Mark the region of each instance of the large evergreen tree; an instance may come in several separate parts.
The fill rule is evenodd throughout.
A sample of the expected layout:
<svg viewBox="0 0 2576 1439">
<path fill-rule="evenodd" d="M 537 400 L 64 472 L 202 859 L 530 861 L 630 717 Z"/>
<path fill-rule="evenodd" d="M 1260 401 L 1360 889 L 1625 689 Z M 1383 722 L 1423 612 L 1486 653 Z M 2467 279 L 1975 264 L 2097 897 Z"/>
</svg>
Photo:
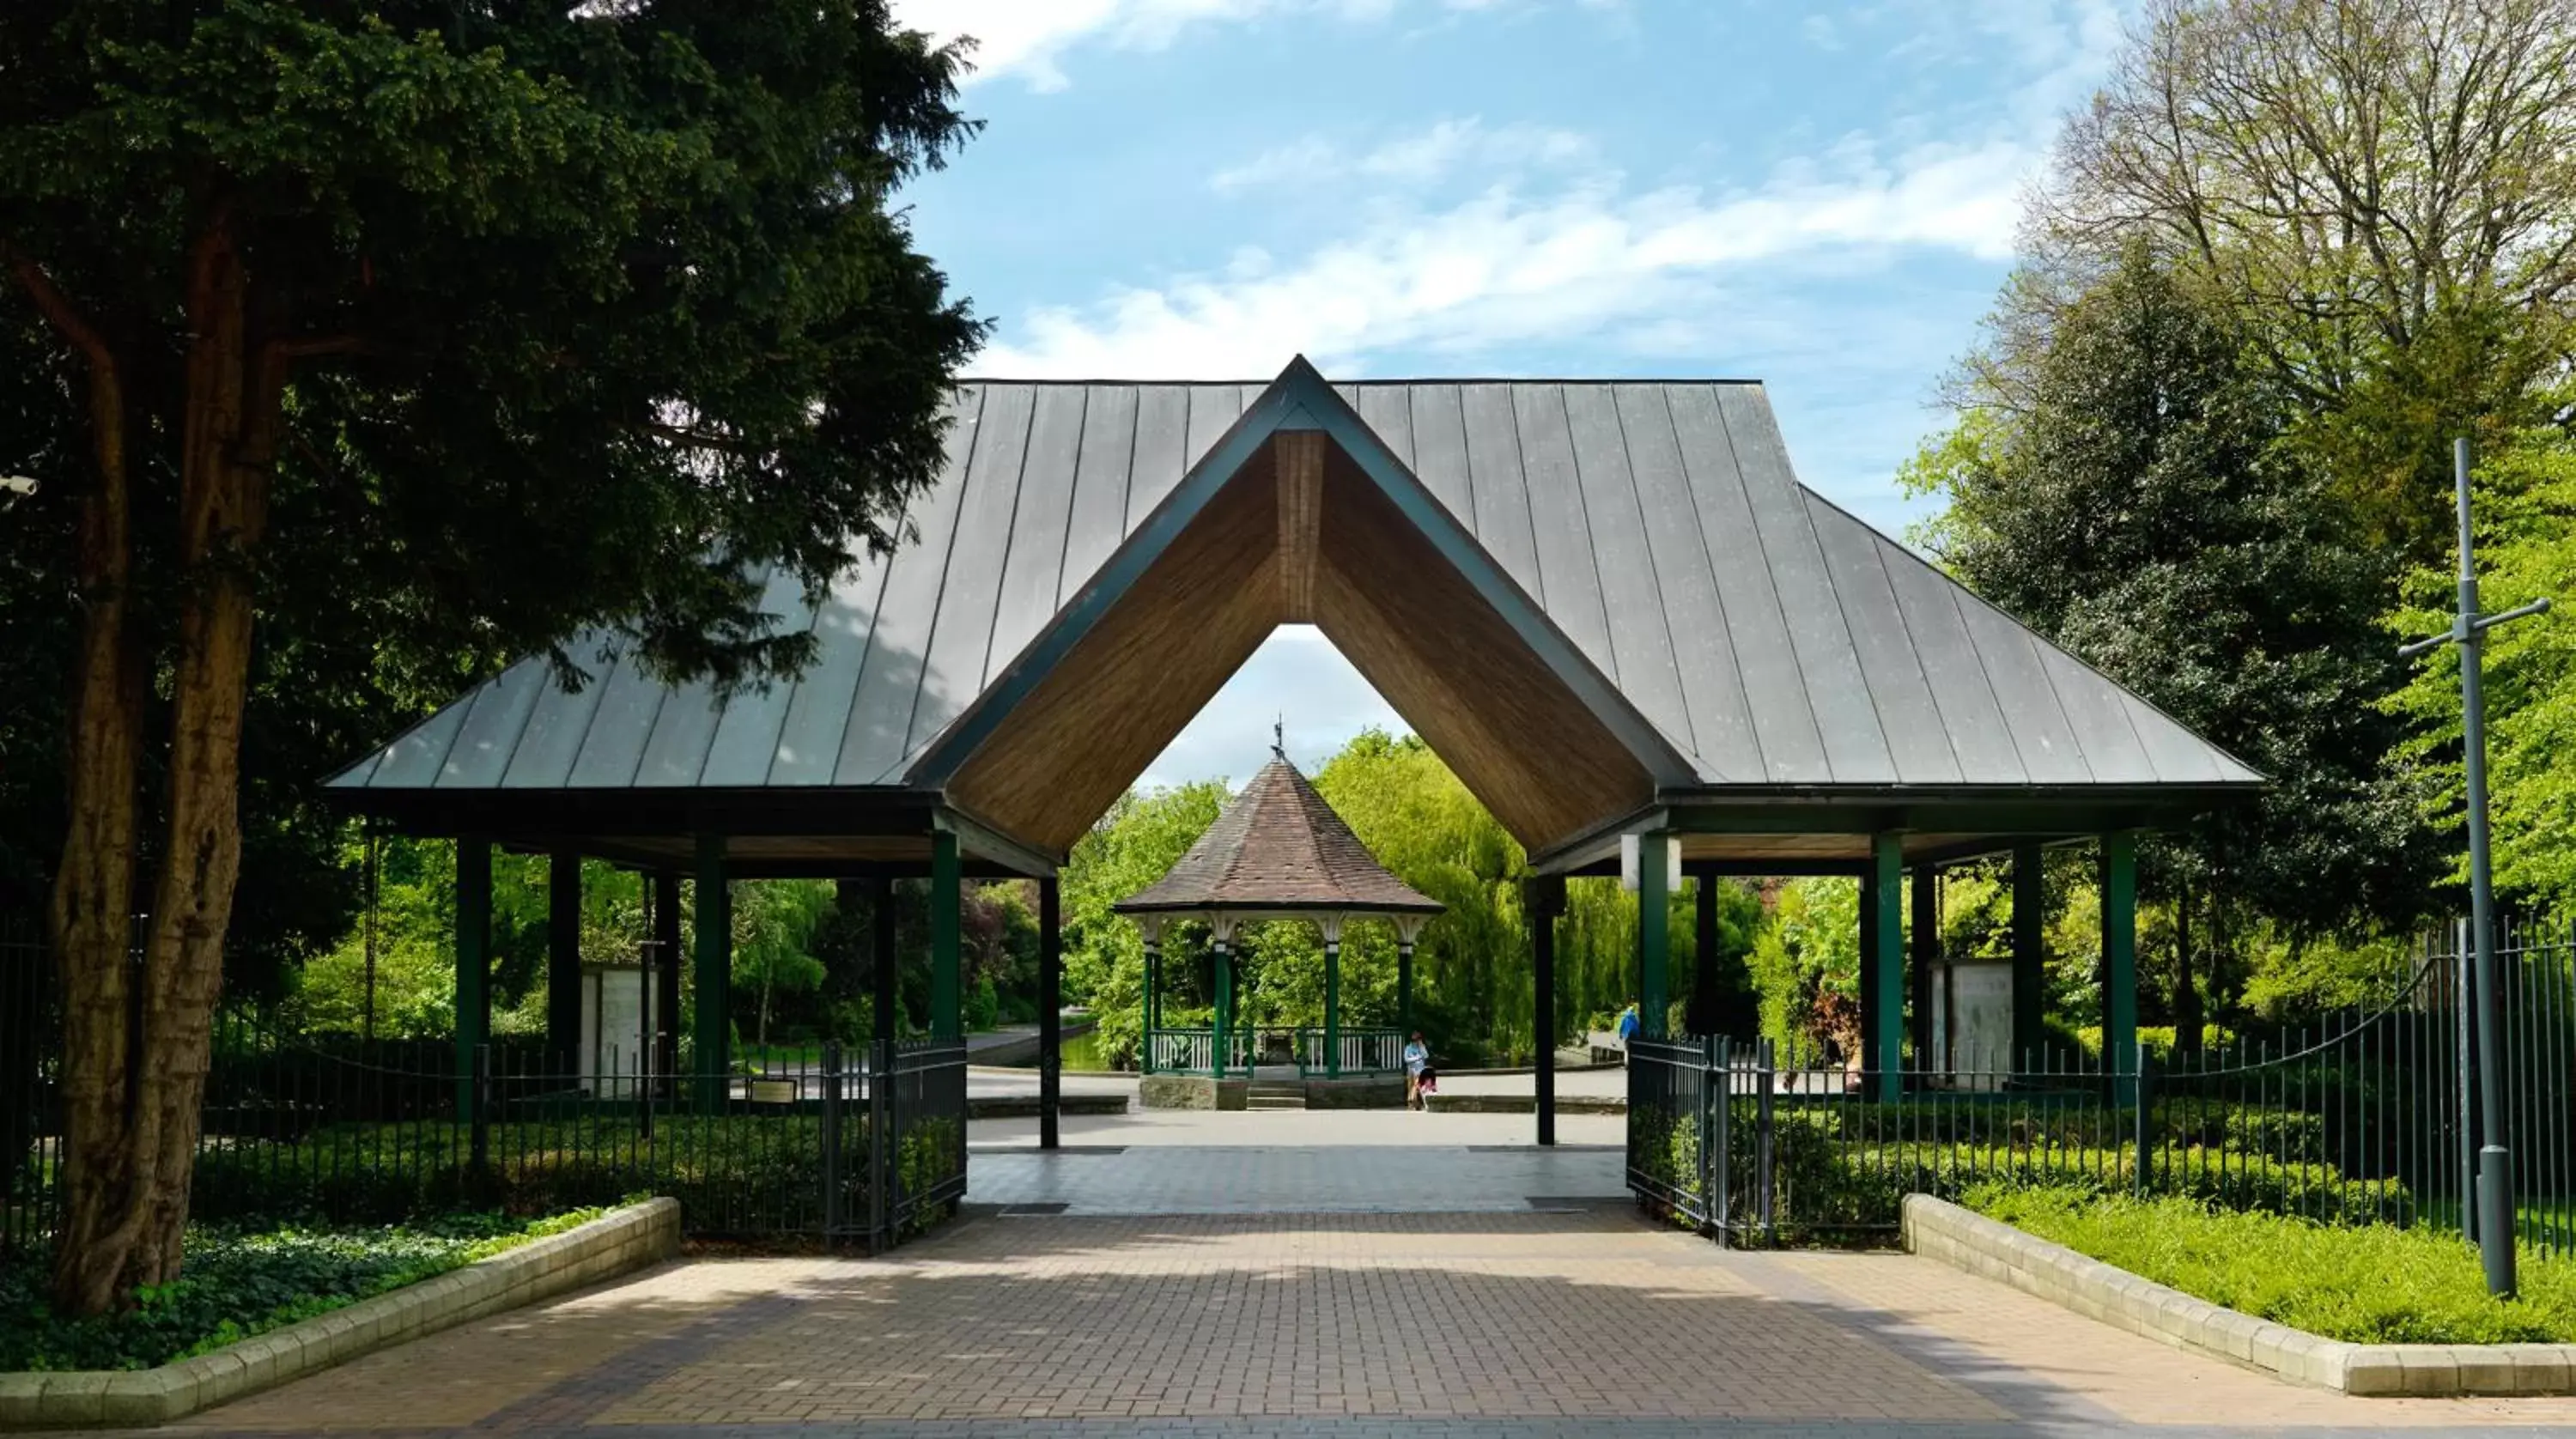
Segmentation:
<svg viewBox="0 0 2576 1439">
<path fill-rule="evenodd" d="M 893 187 L 969 133 L 953 104 L 960 57 L 894 27 L 882 0 L 633 0 L 495 5 L 458 0 L 24 0 L 0 10 L 0 316 L 55 396 L 26 461 L 65 510 L 55 574 L 70 606 L 65 827 L 51 875 L 50 932 L 64 981 L 66 1138 L 55 1296 L 83 1313 L 176 1272 L 222 950 L 243 858 L 243 757 L 262 599 L 292 586 L 278 566 L 329 556 L 335 618 L 364 625 L 417 621 L 475 654 L 544 649 L 585 624 L 615 624 L 662 671 L 734 681 L 794 668 L 809 642 L 769 633 L 758 612 L 761 577 L 780 570 L 817 589 L 861 547 L 892 543 L 899 506 L 937 463 L 939 401 L 979 330 L 887 205 Z M 125 961 L 133 913 L 146 913 L 140 967 Z M 557 653 L 568 678 L 592 657 Z"/>
<path fill-rule="evenodd" d="M 2362 917 L 2406 919 L 2423 903 L 2428 859 L 2411 797 L 2383 776 L 2398 727 L 2379 703 L 2400 677 L 2380 617 L 2389 561 L 2353 534 L 2350 515 L 2282 433 L 2291 411 L 2237 323 L 2197 298 L 2145 242 L 2131 243 L 2095 285 L 2056 317 L 2019 412 L 1979 411 L 1917 461 L 1910 480 L 1950 501 L 1932 536 L 1944 563 L 1973 588 L 2273 778 L 2260 802 L 2211 816 L 2156 848 L 2168 897 L 2210 896 L 2315 931 Z"/>
</svg>

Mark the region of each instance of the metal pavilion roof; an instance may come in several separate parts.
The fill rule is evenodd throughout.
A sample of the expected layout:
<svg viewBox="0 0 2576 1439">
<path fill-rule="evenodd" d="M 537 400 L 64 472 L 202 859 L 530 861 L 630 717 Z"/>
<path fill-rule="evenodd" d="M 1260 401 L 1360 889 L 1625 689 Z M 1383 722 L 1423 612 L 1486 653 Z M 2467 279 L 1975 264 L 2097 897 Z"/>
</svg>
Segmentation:
<svg viewBox="0 0 2576 1439">
<path fill-rule="evenodd" d="M 1275 754 L 1182 857 L 1152 885 L 1114 906 L 1121 913 L 1230 910 L 1243 911 L 1308 910 L 1355 914 L 1436 914 L 1444 908 L 1385 870 L 1339 816 L 1283 754 Z"/>
<path fill-rule="evenodd" d="M 2263 777 L 1797 482 L 1762 386 L 1742 381 L 1400 380 L 1329 386 L 1301 360 L 1271 383 L 973 382 L 958 387 L 944 471 L 906 513 L 918 541 L 853 565 L 813 607 L 783 575 L 769 583 L 766 608 L 821 640 L 814 664 L 797 680 L 720 698 L 704 684 L 666 686 L 619 658 L 577 693 L 557 688 L 540 657 L 517 663 L 330 781 L 348 799 L 453 791 L 845 790 L 935 784 L 941 743 L 972 744 L 966 717 L 1060 616 L 1087 599 L 1183 480 L 1206 466 L 1243 465 L 1258 426 L 1323 428 L 1357 458 L 1430 495 L 1579 659 L 1629 730 L 1683 762 L 1653 764 L 1663 788 L 1814 793 L 2209 790 L 2257 785 Z M 576 637 L 576 657 L 615 648 L 609 634 Z"/>
</svg>

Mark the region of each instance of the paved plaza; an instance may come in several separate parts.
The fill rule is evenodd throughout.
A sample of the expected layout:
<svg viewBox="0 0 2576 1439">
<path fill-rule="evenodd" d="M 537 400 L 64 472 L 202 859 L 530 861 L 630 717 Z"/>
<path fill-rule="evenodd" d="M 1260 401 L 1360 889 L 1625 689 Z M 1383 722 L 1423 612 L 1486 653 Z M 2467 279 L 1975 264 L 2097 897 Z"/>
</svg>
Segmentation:
<svg viewBox="0 0 2576 1439">
<path fill-rule="evenodd" d="M 390 1350 L 187 1421 L 198 1434 L 322 1432 L 754 1439 L 832 1434 L 1040 1439 L 1044 1436 L 1432 1436 L 1906 1435 L 2462 1432 L 2491 1427 L 2576 1433 L 2576 1401 L 2366 1401 L 2311 1391 L 2112 1330 L 2011 1290 L 1902 1254 L 1740 1254 L 1646 1223 L 1620 1196 L 1617 1152 L 1573 1144 L 1550 1153 L 1468 1137 L 1487 1116 L 1374 1116 L 1358 1133 L 1410 1119 L 1409 1142 L 1329 1143 L 1325 1124 L 1361 1125 L 1354 1116 L 1258 1113 L 1155 1122 L 1169 1143 L 1097 1144 L 1044 1156 L 976 1125 L 970 1213 L 961 1223 L 885 1258 L 693 1256 L 587 1292 Z"/>
</svg>

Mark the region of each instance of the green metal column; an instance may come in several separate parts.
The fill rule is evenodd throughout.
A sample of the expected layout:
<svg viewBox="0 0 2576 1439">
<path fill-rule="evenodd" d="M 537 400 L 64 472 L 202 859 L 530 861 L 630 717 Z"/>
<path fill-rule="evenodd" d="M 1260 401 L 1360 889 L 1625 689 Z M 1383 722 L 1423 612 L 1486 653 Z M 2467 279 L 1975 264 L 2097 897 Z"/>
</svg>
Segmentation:
<svg viewBox="0 0 2576 1439">
<path fill-rule="evenodd" d="M 2137 997 L 2135 941 L 2135 834 L 2121 830 L 2100 837 L 2099 864 L 2104 981 L 2102 992 L 2102 1054 L 2106 1073 L 2134 1069 L 2136 1062 Z M 2127 1103 L 2135 1098 L 2134 1080 L 2118 1085 L 2118 1102 Z"/>
<path fill-rule="evenodd" d="M 881 876 L 871 881 L 870 894 L 872 1007 L 874 1011 L 872 1040 L 889 1059 L 900 1034 L 900 960 L 897 950 L 897 917 L 894 880 Z"/>
<path fill-rule="evenodd" d="M 1160 946 L 1158 932 L 1148 931 L 1144 940 L 1142 991 L 1140 998 L 1140 1022 L 1144 1031 L 1140 1070 L 1144 1074 L 1154 1074 L 1153 1035 L 1160 1028 L 1159 995 Z"/>
<path fill-rule="evenodd" d="M 1062 950 L 1059 878 L 1050 875 L 1038 881 L 1039 901 L 1040 1148 L 1050 1150 L 1059 1148 L 1061 1096 Z"/>
<path fill-rule="evenodd" d="M 2045 877 L 2043 851 L 2039 845 L 2023 845 L 2014 850 L 2011 918 L 2012 974 L 2011 1054 L 2007 1068 L 2018 1071 L 2033 1068 L 2045 1041 Z"/>
<path fill-rule="evenodd" d="M 1901 837 L 1893 832 L 1873 835 L 1870 892 L 1864 896 L 1873 913 L 1871 949 L 1861 957 L 1866 970 L 1874 972 L 1879 1003 L 1866 1039 L 1869 1067 L 1877 1071 L 1876 1098 L 1891 1103 L 1901 1096 L 1903 1084 L 1903 909 Z"/>
<path fill-rule="evenodd" d="M 1552 874 L 1528 881 L 1526 906 L 1529 913 L 1533 945 L 1533 972 L 1536 1141 L 1540 1146 L 1554 1146 L 1556 1110 L 1554 1075 L 1556 1032 L 1555 934 L 1557 917 L 1565 909 L 1565 880 Z"/>
<path fill-rule="evenodd" d="M 693 917 L 695 1004 L 693 1073 L 698 1077 L 698 1102 L 703 1111 L 720 1111 L 729 1093 L 730 1055 L 731 906 L 725 867 L 727 841 L 721 834 L 701 834 L 696 837 Z"/>
<path fill-rule="evenodd" d="M 1229 937 L 1221 936 L 1215 940 L 1212 953 L 1214 1002 L 1212 1020 L 1211 1075 L 1222 1078 L 1226 1071 L 1227 1045 L 1232 1026 L 1233 982 Z"/>
<path fill-rule="evenodd" d="M 491 909 L 492 891 L 491 848 L 488 840 L 478 836 L 456 840 L 456 892 L 455 1117 L 462 1123 L 472 1114 L 476 1095 L 475 1073 L 479 1050 L 488 1039 L 490 1024 Z"/>
<path fill-rule="evenodd" d="M 1875 1068 L 1874 1040 L 1882 1007 L 1878 968 L 1872 957 L 1878 953 L 1879 911 L 1877 900 L 1878 883 L 1874 869 L 1865 868 L 1858 881 L 1857 917 L 1858 921 L 1858 990 L 1861 1065 L 1865 1069 Z"/>
<path fill-rule="evenodd" d="M 1670 927 L 1668 834 L 1657 830 L 1640 836 L 1638 851 L 1639 937 L 1639 1033 L 1654 1038 L 1666 1038 L 1670 947 Z"/>
<path fill-rule="evenodd" d="M 1325 1034 L 1325 1070 L 1327 1078 L 1338 1078 L 1340 1073 L 1340 996 L 1338 966 L 1340 940 L 1337 928 L 1326 935 L 1324 948 L 1325 974 L 1324 1024 Z"/>
<path fill-rule="evenodd" d="M 1910 992 L 1910 1031 L 1917 1070 L 1927 1072 L 1944 1067 L 1934 1051 L 1936 993 L 1934 978 L 1941 956 L 1937 871 L 1927 863 L 1912 870 L 1909 933 L 1912 969 Z"/>
<path fill-rule="evenodd" d="M 932 834 L 932 880 L 930 900 L 932 940 L 931 1031 L 935 1038 L 962 1040 L 962 869 L 957 837 L 951 830 L 939 829 Z"/>
<path fill-rule="evenodd" d="M 1413 994 L 1415 941 L 1409 933 L 1399 937 L 1399 961 L 1398 1028 L 1408 1039 L 1413 1031 Z"/>
<path fill-rule="evenodd" d="M 586 1073 L 591 1056 L 581 1055 L 582 979 L 580 952 L 582 861 L 577 853 L 558 849 L 550 855 L 546 1035 L 550 1063 L 559 1075 Z M 619 1055 L 615 1062 L 630 1069 L 637 1062 L 634 1055 Z"/>
<path fill-rule="evenodd" d="M 1689 1033 L 1703 1036 L 1722 1033 L 1717 909 L 1717 878 L 1704 872 L 1692 878 L 1694 923 L 1694 970 L 1692 994 L 1687 1006 Z M 1744 1040 L 1743 1034 L 1729 1034 L 1730 1039 Z"/>
</svg>

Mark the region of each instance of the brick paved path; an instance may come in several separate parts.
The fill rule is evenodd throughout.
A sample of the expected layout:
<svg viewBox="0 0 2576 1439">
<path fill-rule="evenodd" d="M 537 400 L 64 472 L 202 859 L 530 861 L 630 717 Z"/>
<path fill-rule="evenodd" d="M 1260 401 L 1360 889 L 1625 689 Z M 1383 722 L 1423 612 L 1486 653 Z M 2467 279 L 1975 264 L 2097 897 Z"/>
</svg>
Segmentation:
<svg viewBox="0 0 2576 1439">
<path fill-rule="evenodd" d="M 1124 1435 L 1568 1439 L 1580 1435 L 1912 1435 L 2313 1432 L 2576 1424 L 2576 1401 L 2364 1401 L 2307 1391 L 2110 1330 L 1991 1284 L 1901 1255 L 1731 1255 L 1607 1205 L 1519 1213 L 978 1217 L 887 1259 L 697 1259 L 380 1354 L 189 1421 L 196 1431 L 589 1434 L 599 1439 L 787 1439 L 831 1433 L 1000 1439 Z"/>
</svg>

